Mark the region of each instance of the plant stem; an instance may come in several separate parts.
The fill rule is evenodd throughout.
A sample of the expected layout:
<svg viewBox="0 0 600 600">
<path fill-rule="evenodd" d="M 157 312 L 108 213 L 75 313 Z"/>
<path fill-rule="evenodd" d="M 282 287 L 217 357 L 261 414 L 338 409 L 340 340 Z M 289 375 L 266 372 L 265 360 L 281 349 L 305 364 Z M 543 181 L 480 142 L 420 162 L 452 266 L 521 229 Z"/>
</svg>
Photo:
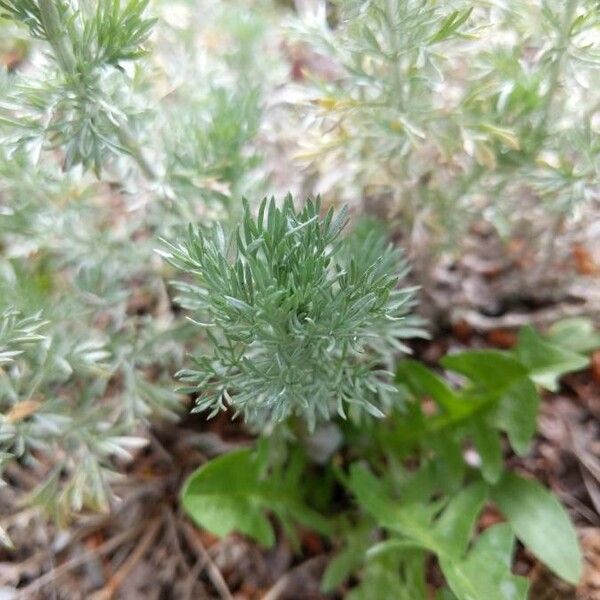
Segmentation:
<svg viewBox="0 0 600 600">
<path fill-rule="evenodd" d="M 156 171 L 145 156 L 143 150 L 140 146 L 137 141 L 131 133 L 127 125 L 122 123 L 118 129 L 117 134 L 119 141 L 123 147 L 137 163 L 144 174 L 150 181 L 155 181 L 159 179 L 158 173 Z"/>
<path fill-rule="evenodd" d="M 571 27 L 577 6 L 579 0 L 569 0 L 567 2 L 556 48 L 557 56 L 553 64 L 550 74 L 548 90 L 544 98 L 541 110 L 541 118 L 535 131 L 535 139 L 540 143 L 545 135 L 553 100 L 557 91 L 564 58 L 568 45 Z M 543 249 L 543 258 L 534 270 L 534 281 L 540 283 L 544 274 L 550 266 L 555 254 L 555 241 L 565 218 L 565 214 L 558 214 L 555 218 Z"/>
<path fill-rule="evenodd" d="M 548 120 L 550 111 L 554 97 L 558 89 L 558 85 L 564 58 L 567 49 L 570 36 L 571 27 L 575 13 L 578 4 L 578 0 L 568 0 L 564 11 L 564 15 L 556 47 L 557 56 L 551 68 L 548 89 L 544 97 L 541 109 L 541 117 L 535 132 L 538 139 L 540 134 L 544 134 Z"/>
<path fill-rule="evenodd" d="M 69 75 L 73 75 L 76 70 L 76 61 L 72 49 L 68 43 L 64 24 L 59 14 L 54 0 L 40 0 L 38 1 L 42 22 L 48 41 L 51 45 L 55 53 L 58 62 L 62 70 Z"/>
<path fill-rule="evenodd" d="M 56 6 L 55 0 L 39 0 L 39 5 L 42 22 L 48 41 L 52 47 L 58 63 L 62 71 L 68 76 L 76 75 L 77 69 L 77 64 L 61 18 Z M 158 180 L 158 174 L 145 156 L 143 151 L 125 123 L 121 123 L 117 131 L 118 140 L 124 148 L 137 163 L 144 174 L 151 181 Z"/>
<path fill-rule="evenodd" d="M 388 41 L 392 54 L 392 67 L 393 82 L 396 94 L 396 101 L 401 112 L 404 108 L 403 95 L 403 77 L 402 66 L 400 63 L 400 47 L 398 43 L 398 35 L 395 26 L 397 19 L 395 8 L 393 0 L 388 0 L 385 5 L 386 20 L 386 24 L 388 32 Z"/>
</svg>

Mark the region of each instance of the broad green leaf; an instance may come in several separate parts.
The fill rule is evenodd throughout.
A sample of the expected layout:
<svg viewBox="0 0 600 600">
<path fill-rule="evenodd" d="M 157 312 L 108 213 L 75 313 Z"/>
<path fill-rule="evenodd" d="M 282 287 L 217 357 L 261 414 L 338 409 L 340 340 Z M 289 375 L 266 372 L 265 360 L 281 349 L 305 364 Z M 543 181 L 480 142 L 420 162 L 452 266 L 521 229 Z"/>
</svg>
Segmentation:
<svg viewBox="0 0 600 600">
<path fill-rule="evenodd" d="M 473 392 L 487 399 L 487 403 L 493 407 L 492 418 L 496 426 L 506 432 L 515 451 L 519 454 L 525 454 L 536 429 L 536 422 L 539 403 L 539 397 L 535 387 L 530 380 L 527 368 L 513 356 L 508 353 L 493 350 L 467 352 L 445 357 L 442 362 L 446 367 L 467 376 L 474 384 Z"/>
<path fill-rule="evenodd" d="M 376 556 L 367 561 L 359 586 L 351 590 L 345 597 L 349 600 L 376 600 L 384 599 L 405 600 L 428 600 L 424 580 L 424 558 L 422 553 L 413 551 L 403 554 Z"/>
<path fill-rule="evenodd" d="M 382 481 L 380 480 L 364 466 L 359 464 L 352 464 L 350 470 L 350 476 L 348 482 L 350 489 L 354 494 L 360 506 L 368 512 L 384 526 L 393 525 L 395 517 L 395 507 L 391 501 L 389 495 L 389 491 Z"/>
<path fill-rule="evenodd" d="M 600 348 L 600 332 L 596 331 L 594 323 L 589 319 L 577 317 L 560 320 L 550 327 L 546 336 L 546 340 L 551 344 L 576 353 L 585 354 L 594 350 Z"/>
<path fill-rule="evenodd" d="M 421 544 L 418 543 L 409 539 L 393 537 L 382 542 L 380 542 L 369 548 L 367 552 L 367 556 L 374 557 L 386 554 L 395 554 L 401 551 L 407 550 L 422 549 Z"/>
<path fill-rule="evenodd" d="M 413 600 L 424 599 L 428 596 L 427 592 L 425 578 L 425 556 L 423 552 L 408 551 L 402 555 L 401 571 L 402 575 L 402 584 L 405 596 L 407 600 Z"/>
<path fill-rule="evenodd" d="M 480 483 L 472 484 L 454 496 L 442 512 L 443 502 L 403 504 L 391 498 L 385 486 L 363 466 L 353 464 L 350 474 L 350 488 L 354 493 L 360 506 L 364 509 L 383 527 L 402 536 L 397 542 L 390 541 L 387 546 L 378 548 L 376 552 L 386 552 L 400 548 L 419 547 L 449 557 L 461 557 L 468 544 L 474 524 L 485 500 L 486 492 L 484 485 Z"/>
<path fill-rule="evenodd" d="M 523 378 L 516 381 L 503 392 L 499 400 L 494 414 L 498 427 L 506 431 L 512 446 L 519 456 L 527 453 L 531 439 L 535 435 L 539 402 L 539 395 L 533 383 L 528 378 Z"/>
<path fill-rule="evenodd" d="M 222 537 L 234 531 L 238 531 L 252 537 L 265 546 L 271 546 L 275 540 L 272 526 L 264 513 L 267 509 L 274 511 L 288 531 L 291 526 L 289 519 L 293 519 L 322 532 L 328 531 L 328 523 L 323 517 L 303 504 L 298 495 L 298 489 L 287 486 L 285 481 L 279 477 L 271 477 L 261 480 L 260 464 L 252 450 L 246 449 L 226 454 L 211 461 L 194 472 L 185 483 L 182 493 L 182 503 L 186 511 L 196 523 L 215 534 Z"/>
<path fill-rule="evenodd" d="M 421 465 L 419 469 L 410 474 L 402 486 L 402 494 L 401 503 L 411 503 L 428 500 L 437 489 L 436 472 L 436 461 L 432 460 Z"/>
<path fill-rule="evenodd" d="M 407 385 L 413 394 L 418 397 L 428 397 L 435 401 L 438 406 L 447 414 L 454 414 L 461 411 L 461 402 L 458 395 L 454 391 L 441 377 L 417 361 L 413 360 L 404 360 L 398 364 L 397 370 L 396 381 L 403 384 Z"/>
<path fill-rule="evenodd" d="M 334 590 L 342 583 L 361 565 L 364 560 L 369 544 L 370 531 L 364 530 L 348 534 L 346 546 L 330 561 L 323 575 L 321 583 L 321 588 L 323 592 L 328 593 Z"/>
<path fill-rule="evenodd" d="M 488 529 L 479 536 L 472 549 L 464 560 L 454 561 L 442 557 L 439 564 L 451 589 L 459 600 L 527 600 L 528 582 L 525 578 L 513 575 L 510 570 L 511 557 L 514 544 L 514 535 L 507 524 L 499 524 Z"/>
<path fill-rule="evenodd" d="M 437 591 L 435 596 L 435 600 L 457 600 L 456 596 L 455 596 L 451 590 L 447 588 L 444 588 Z"/>
<path fill-rule="evenodd" d="M 371 600 L 374 598 L 385 598 L 392 597 L 397 594 L 402 598 L 402 583 L 399 576 L 398 567 L 391 568 L 384 564 L 382 564 L 379 558 L 369 562 L 362 577 L 361 583 L 347 594 L 348 600 Z"/>
<path fill-rule="evenodd" d="M 435 524 L 435 531 L 448 542 L 448 547 L 452 549 L 452 553 L 458 557 L 462 556 L 467 549 L 476 521 L 485 501 L 487 492 L 484 484 L 479 482 L 470 485 L 462 490 L 452 498 Z"/>
<path fill-rule="evenodd" d="M 524 327 L 519 333 L 518 344 L 515 351 L 516 356 L 530 371 L 530 377 L 537 384 L 551 391 L 556 391 L 559 386 L 558 381 L 564 374 L 585 368 L 589 362 L 588 358 L 570 350 L 546 341 L 531 327 Z"/>
<path fill-rule="evenodd" d="M 498 482 L 502 473 L 503 467 L 503 459 L 501 441 L 499 433 L 488 425 L 484 419 L 480 418 L 475 418 L 471 421 L 469 432 L 473 443 L 482 461 L 481 468 L 482 475 L 487 482 L 493 484 Z"/>
<path fill-rule="evenodd" d="M 328 564 L 321 581 L 321 589 L 324 593 L 328 593 L 332 592 L 348 578 L 359 566 L 362 562 L 364 551 L 359 552 L 353 547 L 349 545 L 335 555 L 335 556 Z"/>
<path fill-rule="evenodd" d="M 516 535 L 533 553 L 541 561 L 566 581 L 575 584 L 580 580 L 582 572 L 582 558 L 575 531 L 566 512 L 556 497 L 536 481 L 525 479 L 515 474 L 506 473 L 498 485 L 492 488 L 492 498 L 510 523 Z"/>
<path fill-rule="evenodd" d="M 279 490 L 279 485 L 277 481 L 272 481 L 268 487 L 268 492 L 265 496 L 284 524 L 287 522 L 288 515 L 294 520 L 301 524 L 322 534 L 327 535 L 331 535 L 331 528 L 328 520 L 319 513 L 308 506 L 298 497 L 295 495 L 299 490 L 289 489 L 287 490 L 283 489 Z"/>
<path fill-rule="evenodd" d="M 440 360 L 441 364 L 446 368 L 459 373 L 467 377 L 475 384 L 491 390 L 504 389 L 513 382 L 526 376 L 529 372 L 517 359 L 508 353 L 494 350 L 477 350 L 447 355 Z"/>
<path fill-rule="evenodd" d="M 273 528 L 263 513 L 264 501 L 261 501 L 261 486 L 259 480 L 259 468 L 250 450 L 242 450 L 226 454 L 213 460 L 201 467 L 190 476 L 184 486 L 182 494 L 182 502 L 186 511 L 198 524 L 214 534 L 223 537 L 234 531 L 239 531 L 255 539 L 265 546 L 271 546 L 275 540 Z"/>
<path fill-rule="evenodd" d="M 432 531 L 428 536 L 428 541 L 434 540 L 433 545 L 437 547 L 437 552 L 458 558 L 462 556 L 469 542 L 473 528 L 485 500 L 487 492 L 485 486 L 481 483 L 474 483 L 452 496 L 453 497 L 440 514 L 443 503 L 431 503 L 428 507 L 425 503 L 429 495 L 421 499 L 421 512 L 414 508 L 420 505 L 415 501 L 411 504 L 402 505 L 408 507 L 403 517 L 412 516 L 416 519 L 422 519 L 422 530 L 428 528 Z M 384 554 L 401 550 L 427 547 L 427 541 L 413 531 L 411 533 L 405 525 L 403 530 L 399 529 L 397 524 L 387 528 L 393 531 L 407 534 L 407 537 L 392 537 L 370 548 L 367 554 L 372 555 Z M 436 520 L 436 513 L 440 513 Z"/>
<path fill-rule="evenodd" d="M 453 495 L 463 484 L 466 467 L 460 442 L 456 439 L 453 431 L 446 430 L 436 434 L 432 433 L 428 438 L 423 440 L 423 445 L 434 450 L 436 454 L 436 460 L 432 463 L 435 476 L 436 490 Z"/>
<path fill-rule="evenodd" d="M 358 504 L 374 518 L 382 527 L 401 534 L 413 541 L 419 546 L 437 553 L 448 551 L 444 539 L 432 529 L 432 522 L 435 515 L 439 510 L 439 504 L 433 503 L 428 505 L 423 503 L 403 504 L 391 498 L 385 485 L 370 472 L 366 467 L 356 464 L 350 468 L 349 485 L 357 500 Z"/>
</svg>

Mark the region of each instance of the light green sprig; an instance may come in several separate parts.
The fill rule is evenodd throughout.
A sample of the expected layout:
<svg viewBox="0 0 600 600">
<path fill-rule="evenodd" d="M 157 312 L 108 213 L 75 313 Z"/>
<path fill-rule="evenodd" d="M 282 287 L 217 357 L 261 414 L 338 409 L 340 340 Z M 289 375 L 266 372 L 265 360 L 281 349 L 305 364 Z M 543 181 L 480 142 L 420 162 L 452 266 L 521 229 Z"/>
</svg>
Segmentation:
<svg viewBox="0 0 600 600">
<path fill-rule="evenodd" d="M 303 418 L 310 429 L 338 414 L 345 418 L 348 413 L 356 419 L 363 411 L 379 417 L 393 404 L 395 392 L 384 364 L 394 349 L 406 350 L 400 339 L 423 334 L 416 319 L 407 315 L 413 303 L 414 288 L 395 288 L 407 270 L 399 252 L 372 234 L 356 234 L 340 240 L 340 234 L 349 219 L 345 208 L 335 216 L 332 210 L 321 216 L 320 200 L 309 201 L 298 211 L 289 195 L 279 209 L 274 200 L 262 202 L 255 219 L 245 203 L 243 221 L 230 237 L 219 227 L 208 229 L 190 226 L 186 240 L 167 244 L 163 256 L 176 267 L 193 275 L 193 282 L 176 284 L 184 306 L 195 311 L 213 345 L 213 354 L 194 357 L 194 368 L 181 371 L 179 377 L 190 385 L 187 391 L 199 393 L 196 411 L 209 411 L 211 415 L 230 409 L 256 428 L 277 423 L 293 415 Z"/>
<path fill-rule="evenodd" d="M 9 93 L 0 96 L 0 124 L 12 125 L 2 139 L 4 143 L 18 146 L 33 145 L 62 148 L 65 152 L 65 169 L 80 164 L 99 173 L 110 156 L 129 155 L 136 161 L 146 177 L 154 181 L 157 172 L 144 155 L 138 137 L 134 132 L 146 110 L 134 93 L 133 79 L 123 68 L 123 62 L 138 59 L 145 54 L 144 46 L 156 20 L 144 16 L 149 0 L 99 0 L 93 9 L 83 2 L 67 3 L 60 0 L 28 0 L 24 2 L 0 0 L 0 15 L 28 26 L 33 36 L 48 43 L 53 62 L 42 71 L 23 77 L 16 76 Z"/>
</svg>

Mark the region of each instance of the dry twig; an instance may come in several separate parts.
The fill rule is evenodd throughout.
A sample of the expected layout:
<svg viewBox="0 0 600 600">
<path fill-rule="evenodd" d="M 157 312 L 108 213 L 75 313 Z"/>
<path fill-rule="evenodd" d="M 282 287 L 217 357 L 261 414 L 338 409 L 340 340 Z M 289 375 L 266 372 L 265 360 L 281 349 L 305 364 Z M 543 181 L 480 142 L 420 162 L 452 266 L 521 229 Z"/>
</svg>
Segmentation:
<svg viewBox="0 0 600 600">
<path fill-rule="evenodd" d="M 187 523 L 183 522 L 180 526 L 185 537 L 188 542 L 206 562 L 207 573 L 213 585 L 223 600 L 234 600 L 232 595 L 220 571 L 214 563 L 206 549 L 198 538 L 193 528 Z"/>
</svg>

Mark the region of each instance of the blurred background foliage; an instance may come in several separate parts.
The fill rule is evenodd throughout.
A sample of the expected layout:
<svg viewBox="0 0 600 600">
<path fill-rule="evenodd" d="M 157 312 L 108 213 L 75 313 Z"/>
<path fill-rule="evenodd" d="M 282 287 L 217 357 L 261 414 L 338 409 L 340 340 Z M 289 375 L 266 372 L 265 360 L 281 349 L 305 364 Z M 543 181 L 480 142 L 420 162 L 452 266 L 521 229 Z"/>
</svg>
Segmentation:
<svg viewBox="0 0 600 600">
<path fill-rule="evenodd" d="M 598 207 L 599 193 L 599 37 L 600 13 L 596 2 L 507 0 L 487 2 L 413 2 L 402 0 L 333 3 L 328 13 L 308 12 L 303 20 L 291 23 L 291 34 L 329 61 L 329 68 L 305 63 L 292 109 L 305 134 L 298 138 L 298 159 L 306 163 L 315 190 L 393 221 L 414 262 L 418 279 L 426 286 L 437 258 L 444 252 L 459 255 L 465 248 L 459 243 L 475 222 L 485 220 L 503 240 L 520 239 L 529 241 L 541 284 L 561 247 L 561 236 L 579 232 L 591 206 Z"/>
</svg>

